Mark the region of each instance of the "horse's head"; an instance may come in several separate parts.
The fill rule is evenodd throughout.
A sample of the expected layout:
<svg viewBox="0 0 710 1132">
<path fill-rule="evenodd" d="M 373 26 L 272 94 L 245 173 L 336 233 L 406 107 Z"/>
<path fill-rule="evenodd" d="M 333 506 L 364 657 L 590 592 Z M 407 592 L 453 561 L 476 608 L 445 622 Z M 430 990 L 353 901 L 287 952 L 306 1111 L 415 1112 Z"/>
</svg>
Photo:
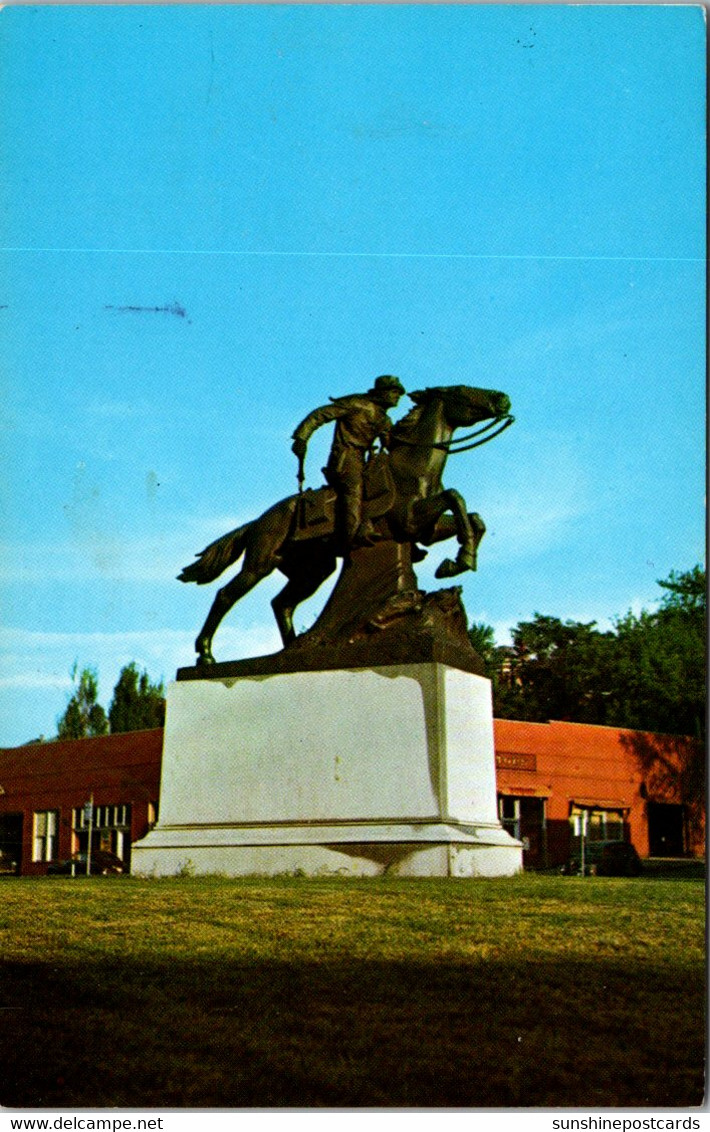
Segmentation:
<svg viewBox="0 0 710 1132">
<path fill-rule="evenodd" d="M 511 404 L 508 396 L 502 392 L 463 385 L 432 387 L 410 393 L 410 397 L 417 406 L 423 406 L 436 399 L 441 402 L 447 423 L 452 427 L 469 427 L 485 420 L 503 418 L 510 413 Z"/>
</svg>

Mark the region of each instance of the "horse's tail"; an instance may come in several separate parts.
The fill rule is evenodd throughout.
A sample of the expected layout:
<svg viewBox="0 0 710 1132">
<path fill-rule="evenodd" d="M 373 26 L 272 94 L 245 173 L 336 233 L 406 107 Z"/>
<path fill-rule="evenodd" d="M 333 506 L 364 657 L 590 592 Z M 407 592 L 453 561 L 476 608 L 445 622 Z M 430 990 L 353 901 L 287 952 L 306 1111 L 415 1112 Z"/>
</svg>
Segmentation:
<svg viewBox="0 0 710 1132">
<path fill-rule="evenodd" d="M 252 525 L 251 522 L 228 533 L 215 541 L 197 555 L 197 560 L 184 568 L 178 576 L 178 580 L 185 582 L 193 581 L 199 584 L 205 584 L 214 580 L 226 569 L 240 558 L 244 551 L 247 535 Z"/>
</svg>

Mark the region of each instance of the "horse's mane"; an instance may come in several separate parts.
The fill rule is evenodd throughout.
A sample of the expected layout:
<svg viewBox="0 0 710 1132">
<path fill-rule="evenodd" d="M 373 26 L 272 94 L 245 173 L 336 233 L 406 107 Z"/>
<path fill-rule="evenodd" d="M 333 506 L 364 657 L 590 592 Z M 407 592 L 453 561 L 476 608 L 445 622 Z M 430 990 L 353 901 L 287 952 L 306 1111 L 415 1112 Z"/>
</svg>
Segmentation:
<svg viewBox="0 0 710 1132">
<path fill-rule="evenodd" d="M 414 406 L 394 427 L 392 433 L 392 438 L 395 442 L 398 438 L 408 438 L 418 425 L 424 409 L 433 396 L 440 392 L 440 387 L 411 392 L 407 395 L 416 402 Z"/>
<path fill-rule="evenodd" d="M 392 431 L 392 439 L 395 440 L 401 437 L 407 438 L 415 429 L 421 417 L 424 405 L 417 405 L 408 412 L 406 416 L 396 423 Z"/>
</svg>

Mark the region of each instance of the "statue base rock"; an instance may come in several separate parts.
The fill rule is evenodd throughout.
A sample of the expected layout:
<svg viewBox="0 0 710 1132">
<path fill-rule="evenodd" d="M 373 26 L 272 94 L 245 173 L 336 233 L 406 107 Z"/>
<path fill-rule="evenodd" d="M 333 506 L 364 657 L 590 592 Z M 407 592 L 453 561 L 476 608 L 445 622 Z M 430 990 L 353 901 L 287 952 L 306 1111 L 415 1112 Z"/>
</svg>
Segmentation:
<svg viewBox="0 0 710 1132">
<path fill-rule="evenodd" d="M 479 675 L 435 661 L 340 669 L 228 675 L 223 664 L 207 670 L 187 669 L 168 687 L 159 822 L 147 836 L 132 847 L 133 871 L 140 875 L 172 875 L 183 872 L 247 875 L 303 874 L 307 875 L 508 876 L 522 869 L 522 847 L 501 827 L 497 815 L 490 681 Z"/>
</svg>

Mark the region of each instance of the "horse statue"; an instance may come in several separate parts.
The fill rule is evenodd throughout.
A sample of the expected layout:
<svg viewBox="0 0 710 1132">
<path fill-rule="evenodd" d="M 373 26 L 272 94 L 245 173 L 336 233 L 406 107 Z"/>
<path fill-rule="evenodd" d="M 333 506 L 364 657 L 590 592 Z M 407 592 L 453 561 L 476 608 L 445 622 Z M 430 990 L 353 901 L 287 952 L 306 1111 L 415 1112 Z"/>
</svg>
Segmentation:
<svg viewBox="0 0 710 1132">
<path fill-rule="evenodd" d="M 411 561 L 420 561 L 426 554 L 417 544 L 426 546 L 455 536 L 459 544 L 456 559 L 444 559 L 435 573 L 439 579 L 476 569 L 476 550 L 486 526 L 477 514 L 469 514 L 462 494 L 441 484 L 448 455 L 474 448 L 498 435 L 513 422 L 508 395 L 501 392 L 460 385 L 432 387 L 409 394 L 415 407 L 393 428 L 388 452 L 380 452 L 367 463 L 363 515 L 372 522 L 377 540 L 411 547 Z M 197 555 L 197 560 L 183 569 L 178 580 L 209 584 L 244 555 L 241 571 L 219 590 L 195 643 L 199 665 L 213 665 L 212 639 L 222 619 L 235 603 L 277 568 L 289 581 L 271 603 L 285 647 L 297 640 L 292 619 L 297 605 L 311 597 L 335 569 L 337 557 L 349 558 L 339 520 L 335 490 L 323 487 L 295 494 L 275 504 L 260 517 L 222 536 Z M 453 440 L 455 429 L 482 425 L 468 436 Z"/>
</svg>

